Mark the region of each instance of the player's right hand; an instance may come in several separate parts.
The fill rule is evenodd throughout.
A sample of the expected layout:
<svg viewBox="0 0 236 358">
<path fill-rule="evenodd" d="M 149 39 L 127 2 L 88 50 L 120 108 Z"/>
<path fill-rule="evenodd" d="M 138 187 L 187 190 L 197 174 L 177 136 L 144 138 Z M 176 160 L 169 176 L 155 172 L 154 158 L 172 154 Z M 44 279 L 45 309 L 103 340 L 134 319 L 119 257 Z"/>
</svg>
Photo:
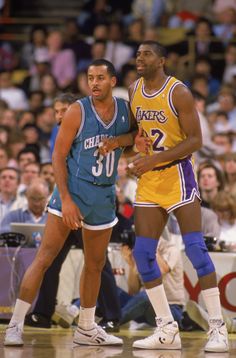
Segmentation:
<svg viewBox="0 0 236 358">
<path fill-rule="evenodd" d="M 83 217 L 78 207 L 71 198 L 67 197 L 69 198 L 63 200 L 62 203 L 62 217 L 63 223 L 67 226 L 72 230 L 76 230 L 82 227 L 82 223 Z"/>
<path fill-rule="evenodd" d="M 140 152 L 146 154 L 150 153 L 149 152 L 149 150 L 151 143 L 151 139 L 145 136 L 142 128 L 140 125 L 138 133 L 135 138 L 135 145 L 139 153 Z"/>
</svg>

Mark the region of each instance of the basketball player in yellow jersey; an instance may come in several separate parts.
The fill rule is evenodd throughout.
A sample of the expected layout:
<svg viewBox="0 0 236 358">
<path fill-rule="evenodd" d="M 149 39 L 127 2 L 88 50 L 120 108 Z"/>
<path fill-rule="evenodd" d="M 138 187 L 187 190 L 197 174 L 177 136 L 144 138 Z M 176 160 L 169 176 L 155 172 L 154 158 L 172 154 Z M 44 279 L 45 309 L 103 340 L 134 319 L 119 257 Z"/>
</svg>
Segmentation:
<svg viewBox="0 0 236 358">
<path fill-rule="evenodd" d="M 199 195 L 191 157 L 192 153 L 201 147 L 202 141 L 199 120 L 191 93 L 181 82 L 174 78 L 166 75 L 164 70 L 165 58 L 165 50 L 159 43 L 148 41 L 141 44 L 137 52 L 136 65 L 140 79 L 135 82 L 130 90 L 130 103 L 133 114 L 145 136 L 149 138 L 150 145 L 147 153 L 132 163 L 133 171 L 139 178 L 135 206 L 135 221 L 136 241 L 134 249 L 134 255 L 139 272 L 145 285 L 147 294 L 156 314 L 157 329 L 154 334 L 144 339 L 134 342 L 133 347 L 147 349 L 181 349 L 181 342 L 177 323 L 173 320 L 162 284 L 161 274 L 155 258 L 157 242 L 167 222 L 169 212 L 173 212 L 178 221 L 185 246 L 186 253 L 196 270 L 201 285 L 202 293 L 209 315 L 209 335 L 204 351 L 215 352 L 223 352 L 228 351 L 228 342 L 226 326 L 222 318 L 221 308 L 214 266 L 205 245 L 201 229 L 201 215 Z M 139 134 L 136 140 L 136 145 L 139 150 L 142 139 Z"/>
</svg>

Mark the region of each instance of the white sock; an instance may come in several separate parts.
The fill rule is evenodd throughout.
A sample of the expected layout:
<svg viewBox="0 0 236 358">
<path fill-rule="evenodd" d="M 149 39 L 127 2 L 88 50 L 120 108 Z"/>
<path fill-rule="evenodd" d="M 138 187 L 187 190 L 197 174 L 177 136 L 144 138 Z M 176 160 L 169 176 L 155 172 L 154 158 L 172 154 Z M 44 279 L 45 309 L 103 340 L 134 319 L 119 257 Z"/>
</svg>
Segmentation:
<svg viewBox="0 0 236 358">
<path fill-rule="evenodd" d="M 68 306 L 67 309 L 68 311 L 74 318 L 78 316 L 80 311 L 78 307 L 77 306 L 72 304 L 73 305 Z"/>
<path fill-rule="evenodd" d="M 207 310 L 209 317 L 209 319 L 223 319 L 222 315 L 220 299 L 220 295 L 218 287 L 213 287 L 215 288 L 212 288 L 204 290 L 201 291 Z"/>
<path fill-rule="evenodd" d="M 17 298 L 16 302 L 11 320 L 10 321 L 9 325 L 16 323 L 19 324 L 19 323 L 23 325 L 24 324 L 24 320 L 27 313 L 31 306 L 31 304 L 22 300 L 18 299 Z"/>
<path fill-rule="evenodd" d="M 146 289 L 146 292 L 152 305 L 155 312 L 157 318 L 161 318 L 165 322 L 169 322 L 174 321 L 169 305 L 167 299 L 163 284 L 162 284 L 150 289 Z"/>
<path fill-rule="evenodd" d="M 93 328 L 95 324 L 95 312 L 96 306 L 91 308 L 86 308 L 80 307 L 80 312 L 78 326 L 86 330 L 89 330 Z"/>
</svg>

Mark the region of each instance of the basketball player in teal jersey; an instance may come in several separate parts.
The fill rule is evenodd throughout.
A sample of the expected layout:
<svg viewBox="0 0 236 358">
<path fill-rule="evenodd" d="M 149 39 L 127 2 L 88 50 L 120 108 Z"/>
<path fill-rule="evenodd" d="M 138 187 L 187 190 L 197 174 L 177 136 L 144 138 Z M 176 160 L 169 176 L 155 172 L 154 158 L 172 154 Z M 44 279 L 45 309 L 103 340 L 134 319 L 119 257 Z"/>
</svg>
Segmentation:
<svg viewBox="0 0 236 358">
<path fill-rule="evenodd" d="M 100 277 L 105 260 L 107 247 L 111 236 L 112 228 L 117 222 L 115 211 L 115 181 L 117 173 L 117 164 L 122 151 L 122 147 L 132 145 L 135 131 L 130 132 L 132 126 L 127 102 L 112 96 L 112 90 L 116 83 L 116 77 L 113 65 L 108 61 L 101 59 L 93 62 L 88 69 L 88 82 L 92 95 L 79 100 L 70 106 L 64 117 L 57 138 L 53 158 L 53 165 L 57 186 L 52 195 L 48 208 L 48 217 L 42 242 L 34 261 L 25 273 L 13 314 L 5 335 L 4 346 L 19 346 L 24 344 L 22 338 L 24 319 L 36 295 L 42 281 L 45 272 L 61 249 L 70 231 L 82 227 L 85 261 L 80 282 L 80 290 L 81 306 L 78 326 L 74 336 L 74 343 L 80 345 L 119 345 L 123 343 L 122 339 L 109 335 L 95 323 L 95 308 L 100 285 Z M 114 149 L 104 156 L 99 151 L 100 142 L 108 138 Z"/>
</svg>

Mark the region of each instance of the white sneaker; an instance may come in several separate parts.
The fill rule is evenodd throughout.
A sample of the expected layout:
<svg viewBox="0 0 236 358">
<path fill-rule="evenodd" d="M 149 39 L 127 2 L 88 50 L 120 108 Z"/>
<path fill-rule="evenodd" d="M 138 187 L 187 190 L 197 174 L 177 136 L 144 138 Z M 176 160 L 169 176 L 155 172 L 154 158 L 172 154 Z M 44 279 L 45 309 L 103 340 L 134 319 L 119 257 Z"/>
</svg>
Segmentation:
<svg viewBox="0 0 236 358">
<path fill-rule="evenodd" d="M 180 338 L 178 325 L 176 321 L 171 322 L 167 323 L 164 323 L 162 319 L 156 319 L 157 324 L 157 328 L 155 329 L 154 334 L 144 339 L 133 342 L 133 347 L 135 348 L 150 349 L 161 349 L 174 350 L 181 349 L 181 342 Z"/>
<path fill-rule="evenodd" d="M 110 345 L 120 345 L 124 344 L 122 339 L 112 335 L 106 333 L 101 327 L 96 324 L 93 328 L 89 330 L 85 330 L 78 326 L 74 334 L 73 344 L 74 343 L 80 345 L 105 346 Z"/>
<path fill-rule="evenodd" d="M 4 346 L 22 346 L 24 343 L 22 338 L 23 330 L 23 325 L 21 324 L 14 324 L 12 325 L 7 327 L 5 336 L 4 341 Z"/>
<path fill-rule="evenodd" d="M 228 341 L 228 335 L 225 323 L 221 320 L 217 319 L 210 319 L 209 322 L 208 340 L 207 342 L 204 350 L 208 352 L 228 352 L 229 348 Z"/>
<path fill-rule="evenodd" d="M 52 317 L 52 320 L 62 327 L 65 328 L 70 328 L 75 318 L 68 310 L 68 306 L 64 305 L 65 304 L 60 304 L 55 307 L 55 311 Z"/>
</svg>

